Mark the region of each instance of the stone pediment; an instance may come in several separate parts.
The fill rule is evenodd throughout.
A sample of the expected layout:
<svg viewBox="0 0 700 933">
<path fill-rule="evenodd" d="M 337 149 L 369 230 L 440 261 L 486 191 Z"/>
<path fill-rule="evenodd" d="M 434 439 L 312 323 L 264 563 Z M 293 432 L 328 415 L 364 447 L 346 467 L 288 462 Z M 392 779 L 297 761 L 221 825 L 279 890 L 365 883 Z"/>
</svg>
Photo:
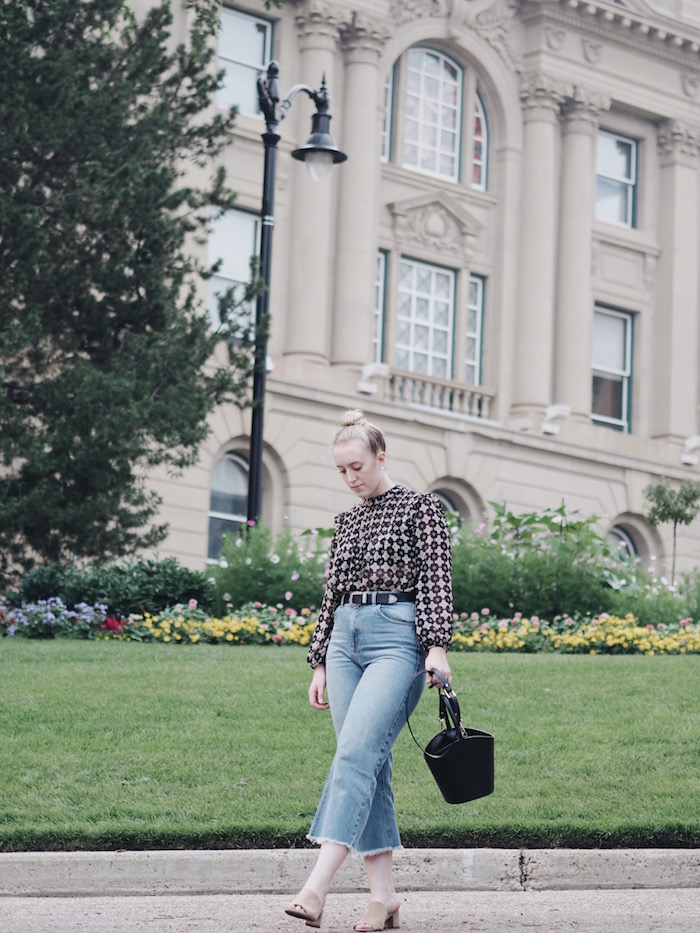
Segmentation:
<svg viewBox="0 0 700 933">
<path fill-rule="evenodd" d="M 461 265 L 471 257 L 476 240 L 484 226 L 467 211 L 442 192 L 436 194 L 431 192 L 423 195 L 388 205 L 393 219 L 394 234 L 398 248 L 403 251 L 411 246 L 454 261 Z"/>
</svg>

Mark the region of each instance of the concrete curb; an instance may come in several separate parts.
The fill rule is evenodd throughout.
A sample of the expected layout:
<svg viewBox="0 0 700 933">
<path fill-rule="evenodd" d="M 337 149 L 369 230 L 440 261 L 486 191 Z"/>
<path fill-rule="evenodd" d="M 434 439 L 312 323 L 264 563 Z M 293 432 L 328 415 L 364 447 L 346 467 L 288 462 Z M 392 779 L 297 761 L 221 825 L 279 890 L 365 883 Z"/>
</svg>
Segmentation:
<svg viewBox="0 0 700 933">
<path fill-rule="evenodd" d="M 130 852 L 0 853 L 0 896 L 90 896 L 189 895 L 295 893 L 301 887 L 316 856 L 313 850 L 162 850 Z M 700 849 L 599 850 L 451 849 L 408 849 L 395 854 L 395 872 L 398 891 L 508 891 L 655 888 L 700 888 Z M 366 885 L 361 859 L 348 859 L 338 875 L 333 889 L 342 894 L 364 889 Z"/>
</svg>

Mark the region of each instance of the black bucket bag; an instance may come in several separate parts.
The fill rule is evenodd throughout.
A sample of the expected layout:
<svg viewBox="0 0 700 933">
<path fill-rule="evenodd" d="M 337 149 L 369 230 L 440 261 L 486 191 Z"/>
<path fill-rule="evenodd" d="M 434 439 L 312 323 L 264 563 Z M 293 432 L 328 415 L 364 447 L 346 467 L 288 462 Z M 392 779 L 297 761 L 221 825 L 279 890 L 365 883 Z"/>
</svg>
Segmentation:
<svg viewBox="0 0 700 933">
<path fill-rule="evenodd" d="M 438 671 L 432 670 L 432 675 L 440 679 L 439 696 L 439 717 L 442 728 L 423 749 L 413 733 L 408 716 L 408 696 L 406 707 L 407 724 L 413 740 L 423 752 L 424 758 L 446 802 L 452 804 L 464 803 L 491 794 L 494 789 L 494 737 L 490 733 L 462 726 L 459 704 L 456 695 Z M 425 675 L 422 671 L 413 680 Z"/>
</svg>

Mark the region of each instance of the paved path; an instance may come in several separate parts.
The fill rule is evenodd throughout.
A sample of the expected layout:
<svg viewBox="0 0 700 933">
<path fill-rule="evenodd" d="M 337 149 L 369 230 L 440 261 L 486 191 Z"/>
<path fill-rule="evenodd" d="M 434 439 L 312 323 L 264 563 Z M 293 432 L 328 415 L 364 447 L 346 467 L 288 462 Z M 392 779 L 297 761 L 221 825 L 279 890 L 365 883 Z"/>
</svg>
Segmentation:
<svg viewBox="0 0 700 933">
<path fill-rule="evenodd" d="M 405 933 L 478 933 L 567 933 L 698 933 L 700 929 L 700 891 L 685 889 L 649 889 L 643 890 L 484 892 L 402 893 L 401 930 Z M 289 897 L 277 895 L 246 895 L 182 896 L 163 895 L 146 897 L 37 898 L 13 897 L 0 899 L 0 930 L 4 933 L 199 933 L 305 933 L 310 929 L 301 921 L 287 917 L 282 910 Z M 349 933 L 366 906 L 366 895 L 340 894 L 329 897 L 321 929 L 327 933 Z"/>
<path fill-rule="evenodd" d="M 398 852 L 395 875 L 401 900 L 401 931 L 440 933 L 660 933 L 700 933 L 700 850 L 561 850 L 431 849 Z M 304 933 L 310 929 L 302 922 L 285 916 L 283 907 L 301 886 L 316 854 L 312 850 L 178 851 L 139 852 L 0 853 L 0 933 L 259 933 L 272 931 Z M 349 933 L 364 911 L 368 898 L 360 860 L 349 859 L 339 873 L 324 914 L 322 932 Z"/>
</svg>

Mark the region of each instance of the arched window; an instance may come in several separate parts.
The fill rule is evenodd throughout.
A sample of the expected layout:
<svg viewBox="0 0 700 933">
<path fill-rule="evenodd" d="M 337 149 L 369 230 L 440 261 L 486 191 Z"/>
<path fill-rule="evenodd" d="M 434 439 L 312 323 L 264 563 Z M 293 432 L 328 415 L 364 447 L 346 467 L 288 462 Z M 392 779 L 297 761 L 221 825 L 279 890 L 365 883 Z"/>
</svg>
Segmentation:
<svg viewBox="0 0 700 933">
<path fill-rule="evenodd" d="M 620 553 L 628 558 L 634 558 L 637 554 L 637 548 L 631 535 L 621 526 L 615 525 L 609 531 L 607 536 L 609 544 L 613 550 Z"/>
<path fill-rule="evenodd" d="M 414 47 L 398 60 L 387 77 L 384 89 L 384 118 L 382 127 L 381 160 L 387 163 L 395 161 L 410 170 L 456 182 L 461 180 L 460 166 L 463 146 L 470 162 L 464 169 L 472 189 L 485 191 L 487 186 L 488 142 L 488 123 L 483 103 L 476 87 L 475 75 L 465 70 L 456 62 L 442 52 L 427 47 Z M 473 101 L 471 105 L 464 105 L 465 99 Z M 464 120 L 464 113 L 472 115 Z"/>
<path fill-rule="evenodd" d="M 208 550 L 208 560 L 218 560 L 224 533 L 236 534 L 239 529 L 245 526 L 247 511 L 248 465 L 241 455 L 233 453 L 226 453 L 216 461 L 211 475 Z"/>
</svg>

